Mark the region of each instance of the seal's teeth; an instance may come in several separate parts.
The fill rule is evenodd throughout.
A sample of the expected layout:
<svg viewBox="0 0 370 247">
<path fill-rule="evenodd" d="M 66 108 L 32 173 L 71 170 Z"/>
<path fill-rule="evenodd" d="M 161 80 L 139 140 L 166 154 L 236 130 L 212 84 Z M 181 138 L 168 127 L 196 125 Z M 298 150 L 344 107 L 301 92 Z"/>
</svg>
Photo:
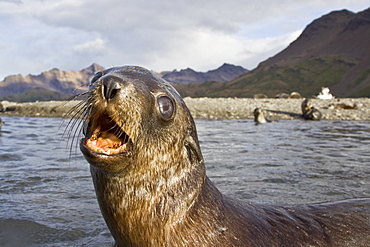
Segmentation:
<svg viewBox="0 0 370 247">
<path fill-rule="evenodd" d="M 96 151 L 96 152 L 108 155 L 113 155 L 122 153 L 126 151 L 127 151 L 128 144 L 126 143 L 122 145 L 116 144 L 113 145 L 120 145 L 116 147 L 107 146 L 101 147 L 97 146 L 97 141 L 91 141 L 88 143 L 88 147 L 92 150 Z"/>
<path fill-rule="evenodd" d="M 91 137 L 87 140 L 86 145 L 92 150 L 99 153 L 109 155 L 114 155 L 122 153 L 126 153 L 130 152 L 130 147 L 131 143 L 129 137 L 125 134 L 124 133 L 123 139 L 118 137 L 111 133 L 107 131 L 103 132 L 97 131 L 95 131 Z"/>
<path fill-rule="evenodd" d="M 126 151 L 127 147 L 128 147 L 128 143 L 124 143 L 124 144 L 120 146 L 120 152 Z"/>
<path fill-rule="evenodd" d="M 100 132 L 95 132 L 90 138 L 91 140 L 96 141 L 99 137 L 101 134 Z"/>
</svg>

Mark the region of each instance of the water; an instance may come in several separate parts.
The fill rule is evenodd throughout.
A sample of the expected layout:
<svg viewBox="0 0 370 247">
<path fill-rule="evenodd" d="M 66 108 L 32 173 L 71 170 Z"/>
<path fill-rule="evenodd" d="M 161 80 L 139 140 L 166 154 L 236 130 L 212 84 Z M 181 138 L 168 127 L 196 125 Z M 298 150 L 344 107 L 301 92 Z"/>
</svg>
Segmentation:
<svg viewBox="0 0 370 247">
<path fill-rule="evenodd" d="M 344 122 L 326 121 L 314 122 L 282 120 L 277 122 L 255 126 L 252 120 L 196 120 L 198 134 L 209 177 L 214 181 L 222 192 L 243 200 L 267 203 L 300 203 L 337 200 L 361 197 L 370 197 L 370 122 Z M 5 123 L 0 134 L 0 246 L 112 246 L 113 241 L 98 208 L 87 163 L 75 147 L 71 154 L 63 136 L 64 124 L 59 128 L 62 119 L 46 118 L 2 117 Z M 71 145 L 76 146 L 77 140 Z"/>
</svg>

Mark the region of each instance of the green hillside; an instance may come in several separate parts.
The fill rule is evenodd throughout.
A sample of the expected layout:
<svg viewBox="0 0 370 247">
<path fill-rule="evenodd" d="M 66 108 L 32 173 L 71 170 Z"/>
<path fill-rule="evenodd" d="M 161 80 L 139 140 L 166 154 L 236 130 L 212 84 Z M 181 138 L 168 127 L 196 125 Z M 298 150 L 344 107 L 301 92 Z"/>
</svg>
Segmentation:
<svg viewBox="0 0 370 247">
<path fill-rule="evenodd" d="M 61 100 L 66 100 L 70 98 L 70 96 L 64 95 L 60 93 L 54 91 L 50 91 L 45 89 L 39 88 L 35 88 L 37 89 L 32 89 L 28 90 L 23 93 L 19 94 L 15 94 L 6 96 L 0 98 L 0 100 L 5 100 L 13 102 L 30 102 L 40 101 Z"/>
<path fill-rule="evenodd" d="M 262 67 L 232 81 L 227 83 L 208 82 L 200 84 L 183 85 L 175 86 L 183 97 L 189 96 L 192 97 L 252 97 L 256 94 L 265 94 L 269 97 L 273 97 L 279 93 L 285 93 L 298 92 L 305 97 L 310 97 L 319 93 L 324 86 L 330 87 L 338 83 L 346 72 L 356 64 L 346 61 L 344 58 L 335 56 L 324 56 L 305 60 L 302 62 L 290 67 L 280 67 L 276 66 L 266 67 Z"/>
</svg>

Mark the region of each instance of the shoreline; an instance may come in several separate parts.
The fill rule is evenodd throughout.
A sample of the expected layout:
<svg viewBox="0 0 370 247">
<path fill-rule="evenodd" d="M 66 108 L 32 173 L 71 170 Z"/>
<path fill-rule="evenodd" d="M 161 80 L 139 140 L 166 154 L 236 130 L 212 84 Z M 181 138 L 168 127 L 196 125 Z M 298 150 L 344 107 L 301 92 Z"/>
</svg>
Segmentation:
<svg viewBox="0 0 370 247">
<path fill-rule="evenodd" d="M 266 117 L 272 119 L 302 119 L 301 114 L 301 104 L 304 99 L 284 99 L 268 98 L 264 99 L 242 98 L 192 98 L 186 97 L 184 100 L 190 111 L 194 119 L 253 119 L 253 112 L 255 108 L 259 108 L 263 109 Z M 313 106 L 323 114 L 322 120 L 337 120 L 370 121 L 370 98 L 337 98 L 333 99 L 311 99 Z M 66 114 L 81 101 L 56 101 L 34 102 L 21 103 L 2 101 L 1 103 L 5 111 L 0 112 L 0 116 L 46 117 L 67 118 Z M 69 115 L 73 116 L 73 112 Z"/>
</svg>

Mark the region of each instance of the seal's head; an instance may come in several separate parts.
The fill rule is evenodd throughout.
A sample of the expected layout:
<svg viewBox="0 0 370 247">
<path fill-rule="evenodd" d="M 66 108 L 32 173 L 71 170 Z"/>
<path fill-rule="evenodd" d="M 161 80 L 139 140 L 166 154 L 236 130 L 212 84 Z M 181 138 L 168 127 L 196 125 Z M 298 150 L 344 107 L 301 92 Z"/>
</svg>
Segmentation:
<svg viewBox="0 0 370 247">
<path fill-rule="evenodd" d="M 124 66 L 124 67 L 113 68 L 97 73 L 90 83 L 89 96 L 85 104 L 84 138 L 81 142 L 81 150 L 91 164 L 100 168 L 112 171 L 122 171 L 140 159 L 147 158 L 155 153 L 159 157 L 169 158 L 169 151 L 178 145 L 179 149 L 175 152 L 183 152 L 182 147 L 189 148 L 196 153 L 197 159 L 202 159 L 197 142 L 195 124 L 185 104 L 175 89 L 168 83 L 153 73 L 141 67 Z"/>
<path fill-rule="evenodd" d="M 254 113 L 253 111 L 254 116 L 254 120 L 255 124 L 260 124 L 268 122 L 264 115 L 263 110 L 259 108 L 255 108 Z"/>
<path fill-rule="evenodd" d="M 314 107 L 311 100 L 307 98 L 306 98 L 302 101 L 301 105 L 302 115 L 304 119 L 309 120 L 319 120 L 322 118 L 322 114 L 319 110 Z"/>
</svg>

